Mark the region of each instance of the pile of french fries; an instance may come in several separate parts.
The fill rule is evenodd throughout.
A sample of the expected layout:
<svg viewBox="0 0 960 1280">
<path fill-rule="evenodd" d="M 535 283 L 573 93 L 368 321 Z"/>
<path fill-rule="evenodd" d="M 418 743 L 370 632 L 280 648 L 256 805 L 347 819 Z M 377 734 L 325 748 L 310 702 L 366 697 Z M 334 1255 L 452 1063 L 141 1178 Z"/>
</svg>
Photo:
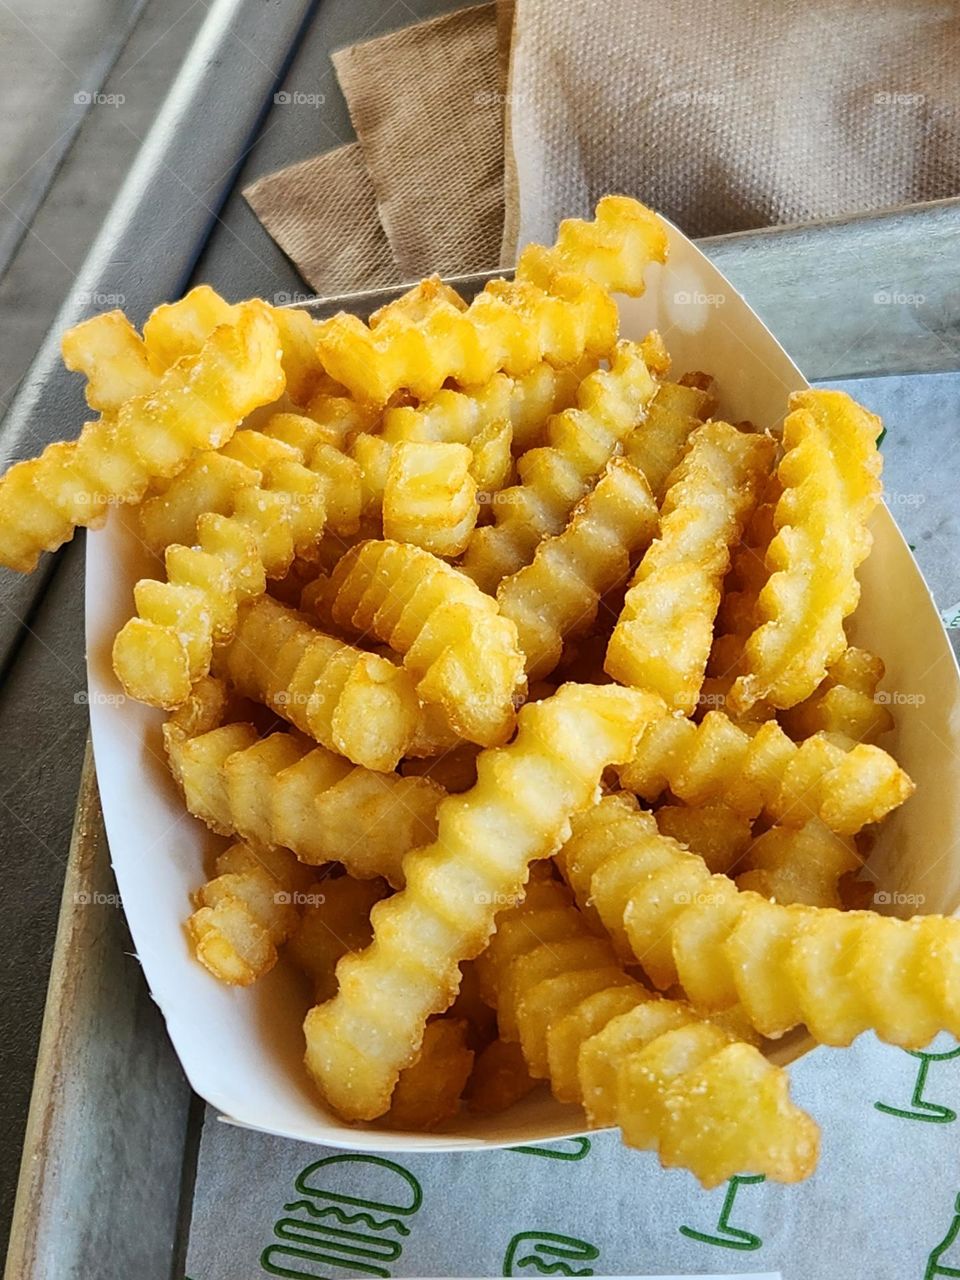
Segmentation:
<svg viewBox="0 0 960 1280">
<path fill-rule="evenodd" d="M 303 972 L 312 1005 L 305 1021 L 306 1067 L 320 1095 L 342 1118 L 408 1129 L 436 1127 L 462 1108 L 504 1110 L 546 1080 L 556 1098 L 712 1186 L 739 1172 L 794 1182 L 816 1167 L 818 1128 L 790 1099 L 786 1074 L 761 1049 L 801 1024 L 821 1043 L 846 1046 L 864 1029 L 914 1049 L 945 1028 L 960 1035 L 960 922 L 932 916 L 902 921 L 865 911 L 859 873 L 872 832 L 915 788 L 879 740 L 893 725 L 876 695 L 884 664 L 846 641 L 880 488 L 879 421 L 841 392 L 807 391 L 790 396 L 781 434 L 716 419 L 724 370 L 672 372 L 662 339 L 619 340 L 615 293 L 641 294 L 648 265 L 666 259 L 667 232 L 655 214 L 626 197 L 603 198 L 592 222 L 564 221 L 553 246 L 524 249 L 513 281 L 494 280 L 469 304 L 432 278 L 364 321 L 344 313 L 324 322 L 256 300 L 230 305 L 205 286 L 154 312 L 140 335 L 118 311 L 92 318 L 64 335 L 64 361 L 83 376 L 93 417 L 78 436 L 10 469 L 0 482 L 0 562 L 21 572 L 118 503 L 134 504 L 157 572 L 136 584 L 133 614 L 115 639 L 113 667 L 127 695 L 169 712 L 163 735 L 170 767 L 190 812 L 227 840 L 185 926 L 198 960 L 223 983 L 251 984 L 284 956 Z"/>
</svg>

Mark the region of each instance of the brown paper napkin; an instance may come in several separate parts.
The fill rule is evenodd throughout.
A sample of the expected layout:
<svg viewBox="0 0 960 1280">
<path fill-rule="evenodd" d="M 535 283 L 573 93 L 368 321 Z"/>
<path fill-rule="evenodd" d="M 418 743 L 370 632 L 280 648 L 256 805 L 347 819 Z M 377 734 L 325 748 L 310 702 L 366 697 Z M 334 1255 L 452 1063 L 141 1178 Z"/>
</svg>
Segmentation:
<svg viewBox="0 0 960 1280">
<path fill-rule="evenodd" d="M 380 218 L 397 263 L 406 278 L 430 273 L 457 274 L 498 264 L 503 224 L 503 109 L 498 84 L 498 53 L 495 5 L 486 4 L 459 11 L 334 53 L 334 62 L 375 192 Z"/>
<path fill-rule="evenodd" d="M 549 241 L 561 216 L 589 213 L 598 196 L 612 190 L 634 194 L 666 213 L 690 234 L 699 235 L 876 210 L 960 193 L 960 19 L 954 6 L 907 0 L 895 6 L 865 6 L 857 0 L 783 1 L 775 6 L 752 0 L 676 0 L 610 0 L 600 8 L 588 0 L 495 0 L 343 50 L 334 57 L 360 143 L 263 179 L 245 192 L 264 223 L 310 282 L 323 292 L 369 287 L 438 271 L 453 274 L 513 261 L 517 244 L 532 238 Z"/>
<path fill-rule="evenodd" d="M 560 216 L 589 213 L 599 195 L 616 190 L 639 196 L 696 236 L 868 211 L 958 194 L 960 181 L 960 16 L 955 5 L 904 0 L 895 5 L 869 5 L 857 0 L 679 0 L 667 5 L 660 0 L 517 0 L 513 28 L 510 88 L 510 140 L 521 174 L 520 237 L 550 239 Z"/>
<path fill-rule="evenodd" d="M 331 294 L 382 287 L 402 281 L 377 212 L 374 189 L 359 145 L 351 144 L 266 176 L 242 192 L 263 225 L 319 294 Z"/>
</svg>

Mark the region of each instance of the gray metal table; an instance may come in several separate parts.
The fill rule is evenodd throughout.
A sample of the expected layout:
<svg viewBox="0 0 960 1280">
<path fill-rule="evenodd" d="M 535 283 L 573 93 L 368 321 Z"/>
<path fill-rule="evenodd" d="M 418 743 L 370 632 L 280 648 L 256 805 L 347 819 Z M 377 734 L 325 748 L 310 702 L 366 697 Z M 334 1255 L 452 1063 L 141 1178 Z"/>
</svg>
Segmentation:
<svg viewBox="0 0 960 1280">
<path fill-rule="evenodd" d="M 11 1276 L 177 1275 L 177 1226 L 190 1183 L 190 1098 L 147 995 L 118 910 L 71 910 L 78 895 L 113 892 L 89 777 L 69 867 L 25 1171 Z M 135 319 L 194 279 L 206 279 L 230 297 L 302 288 L 294 270 L 258 225 L 238 189 L 262 174 L 349 139 L 349 121 L 328 61 L 331 48 L 456 6 L 440 1 L 386 8 L 371 25 L 370 7 L 269 0 L 217 0 L 81 278 L 85 293 L 122 292 Z M 949 204 L 851 224 L 723 238 L 705 246 L 813 378 L 833 379 L 865 372 L 957 368 L 960 291 L 944 266 L 960 232 L 960 206 Z M 17 1147 L 25 1099 L 21 1066 L 31 1053 L 66 850 L 66 813 L 72 811 L 85 733 L 79 581 L 82 539 L 51 562 L 37 582 L 7 585 L 0 599 L 6 669 L 0 705 L 7 742 L 21 741 L 3 794 L 9 891 L 15 899 L 12 945 L 4 949 L 4 1041 L 21 1059 L 20 1088 L 6 1091 L 8 1148 Z M 56 371 L 56 336 L 78 314 L 75 302 L 64 309 L 3 429 L 14 451 L 81 420 L 76 388 Z M 123 1221 L 87 1220 L 84 1197 L 108 1196 L 124 1187 Z M 78 1062 L 75 1043 L 61 1033 L 78 1005 L 91 1012 L 96 1028 Z M 281 76 L 286 88 L 326 96 L 322 108 L 268 107 Z M 873 300 L 881 292 L 924 294 L 924 305 L 910 309 Z M 816 327 L 798 299 L 810 297 L 811 281 L 817 282 Z M 123 1255 L 107 1245 L 106 1233 L 128 1241 Z M 32 957 L 33 983 L 23 982 Z"/>
</svg>

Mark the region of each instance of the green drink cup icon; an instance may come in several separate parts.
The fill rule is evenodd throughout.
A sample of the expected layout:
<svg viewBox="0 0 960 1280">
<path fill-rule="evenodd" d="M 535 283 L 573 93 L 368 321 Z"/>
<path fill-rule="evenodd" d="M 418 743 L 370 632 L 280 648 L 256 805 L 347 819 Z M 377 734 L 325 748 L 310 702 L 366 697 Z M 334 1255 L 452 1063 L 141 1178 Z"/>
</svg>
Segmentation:
<svg viewBox="0 0 960 1280">
<path fill-rule="evenodd" d="M 960 1222 L 960 1195 L 958 1195 L 954 1207 L 954 1216 L 944 1239 L 935 1246 L 929 1255 L 927 1265 L 922 1280 L 939 1280 L 949 1278 L 960 1278 Z"/>
<path fill-rule="evenodd" d="M 740 1251 L 754 1251 L 762 1246 L 762 1239 L 755 1234 L 730 1224 L 730 1217 L 739 1188 L 745 1185 L 765 1182 L 765 1175 L 735 1175 L 730 1179 L 720 1213 L 716 1230 L 712 1233 L 703 1232 L 684 1225 L 679 1227 L 679 1232 L 686 1237 L 710 1245 Z"/>
<path fill-rule="evenodd" d="M 957 1113 L 952 1109 L 942 1104 L 928 1101 L 923 1097 L 931 1063 L 951 1060 L 960 1057 L 960 1044 L 950 1050 L 941 1052 L 905 1050 L 911 1056 L 920 1061 L 909 1107 L 899 1107 L 880 1101 L 873 1103 L 876 1109 L 885 1114 L 909 1120 L 934 1123 L 949 1123 L 957 1120 Z"/>
</svg>

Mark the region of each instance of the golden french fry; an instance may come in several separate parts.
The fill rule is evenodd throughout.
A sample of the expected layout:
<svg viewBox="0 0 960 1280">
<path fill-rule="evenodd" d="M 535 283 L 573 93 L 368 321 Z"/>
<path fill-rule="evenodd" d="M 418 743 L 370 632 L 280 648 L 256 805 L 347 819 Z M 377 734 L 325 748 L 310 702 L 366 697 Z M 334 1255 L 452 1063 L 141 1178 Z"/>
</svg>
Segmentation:
<svg viewBox="0 0 960 1280">
<path fill-rule="evenodd" d="M 455 557 L 465 549 L 478 517 L 477 484 L 471 473 L 473 455 L 469 446 L 452 443 L 401 442 L 393 447 L 383 492 L 383 530 L 385 539 L 409 543 L 440 556 Z"/>
<path fill-rule="evenodd" d="M 690 806 L 724 804 L 750 819 L 763 812 L 774 822 L 798 828 L 818 817 L 829 829 L 843 835 L 854 835 L 868 824 L 879 821 L 913 794 L 914 784 L 891 756 L 874 745 L 858 744 L 846 750 L 819 733 L 796 745 L 774 720 L 757 725 L 737 725 L 721 711 L 709 711 L 700 724 L 679 717 L 668 717 L 645 732 L 634 760 L 620 770 L 621 785 L 652 803 L 667 789 Z"/>
<path fill-rule="evenodd" d="M 177 302 L 161 305 L 153 311 L 144 326 L 144 346 L 150 368 L 159 375 L 178 360 L 196 353 L 217 326 L 234 323 L 244 304 L 229 304 L 209 286 L 203 284 L 195 287 Z M 278 328 L 280 353 L 288 393 L 296 404 L 304 404 L 325 376 L 315 349 L 315 323 L 307 312 L 299 309 L 272 306 L 268 308 Z"/>
<path fill-rule="evenodd" d="M 224 644 L 235 635 L 240 603 L 263 593 L 267 577 L 283 577 L 296 555 L 311 551 L 321 534 L 326 520 L 325 484 L 299 462 L 295 450 L 254 430 L 242 431 L 236 444 L 231 440 L 229 456 L 249 466 L 252 461 L 261 464 L 262 483 L 236 491 L 230 517 L 207 511 L 196 520 L 196 545 L 167 545 L 164 556 L 168 581 L 140 580 L 134 590 L 137 613 L 119 632 L 113 648 L 113 668 L 129 696 L 171 710 L 188 696 L 190 685 L 209 671 L 214 643 Z"/>
<path fill-rule="evenodd" d="M 285 954 L 309 977 L 317 1002 L 331 998 L 336 992 L 335 968 L 341 957 L 349 952 L 363 949 L 372 940 L 371 910 L 375 903 L 387 895 L 388 887 L 382 879 L 358 880 L 347 875 L 325 878 L 309 885 L 304 895 L 305 902 L 297 924 L 288 941 Z"/>
<path fill-rule="evenodd" d="M 524 687 L 523 656 L 518 648 L 515 625 L 499 614 L 495 601 L 483 594 L 469 578 L 424 550 L 390 541 L 368 541 L 350 550 L 342 559 L 329 579 L 327 603 L 335 623 L 358 634 L 372 634 L 403 655 L 403 665 L 416 679 L 419 698 L 442 707 L 454 729 L 465 738 L 487 746 L 500 743 L 510 736 L 515 721 L 514 698 Z"/>
<path fill-rule="evenodd" d="M 484 590 L 493 593 L 502 579 L 530 562 L 541 538 L 560 534 L 577 502 L 584 497 L 615 451 L 642 418 L 657 389 L 658 380 L 669 364 L 659 335 L 651 333 L 642 343 L 619 342 L 612 356 L 610 369 L 599 369 L 584 379 L 577 390 L 577 405 L 549 419 L 546 430 L 547 443 L 522 455 L 518 467 L 521 483 L 500 493 L 493 507 L 494 524 L 477 529 L 471 537 L 462 567 Z"/>
<path fill-rule="evenodd" d="M 66 369 L 84 374 L 87 380 L 85 391 L 87 402 L 92 408 L 106 414 L 117 412 L 122 404 L 135 397 L 149 394 L 156 388 L 159 378 L 150 368 L 143 340 L 121 310 L 116 310 L 96 315 L 65 331 L 61 339 L 61 351 Z"/>
<path fill-rule="evenodd" d="M 226 516 L 234 514 L 238 494 L 245 489 L 254 489 L 263 483 L 262 473 L 235 459 L 214 451 L 205 451 L 198 455 L 160 492 L 144 500 L 137 512 L 142 540 L 155 555 L 162 555 L 168 546 L 175 544 L 191 546 L 196 537 L 198 518 L 207 511 Z"/>
<path fill-rule="evenodd" d="M 842 908 L 840 879 L 862 866 L 852 839 L 840 837 L 815 820 L 798 830 L 782 827 L 773 827 L 753 841 L 736 877 L 737 887 L 754 891 L 781 904 L 801 903 L 812 906 Z M 710 870 L 728 870 L 722 867 L 711 866 Z"/>
<path fill-rule="evenodd" d="M 497 1022 L 495 1010 L 484 1000 L 475 960 L 461 964 L 461 980 L 456 998 L 448 1011 L 449 1017 L 461 1019 L 467 1024 L 466 1040 L 468 1047 L 477 1053 L 497 1038 Z"/>
<path fill-rule="evenodd" d="M 400 1073 L 389 1110 L 380 1123 L 393 1130 L 429 1131 L 456 1114 L 459 1109 L 461 1096 L 472 1069 L 475 1054 L 466 1045 L 467 1023 L 448 1016 L 431 1021 L 425 1029 L 419 1057 Z"/>
<path fill-rule="evenodd" d="M 239 842 L 226 849 L 216 860 L 217 875 L 194 894 L 196 909 L 186 923 L 199 962 L 222 981 L 237 985 L 249 985 L 275 965 L 279 946 L 292 934 L 299 916 L 298 895 L 310 882 L 311 870 L 300 865 L 294 855 L 283 849 L 264 849 Z"/>
<path fill-rule="evenodd" d="M 97 527 L 103 521 L 110 505 L 140 501 L 152 480 L 170 477 L 180 470 L 198 450 L 222 445 L 251 410 L 278 397 L 283 387 L 283 375 L 277 354 L 277 329 L 266 307 L 253 301 L 244 306 L 235 324 L 215 329 L 198 354 L 172 365 L 150 393 L 125 401 L 114 416 L 85 424 L 77 442 L 50 445 L 39 458 L 15 464 L 0 480 L 0 563 L 23 572 L 31 572 L 43 550 L 54 550 L 68 540 L 77 526 Z"/>
<path fill-rule="evenodd" d="M 476 1055 L 472 1072 L 465 1091 L 465 1100 L 470 1111 L 483 1115 L 499 1114 L 521 1100 L 537 1087 L 538 1082 L 530 1076 L 519 1044 L 496 1038 Z"/>
<path fill-rule="evenodd" d="M 884 674 L 884 664 L 880 658 L 860 648 L 848 646 L 837 660 L 827 668 L 827 675 L 811 696 L 780 715 L 781 722 L 791 736 L 798 740 L 819 732 L 838 735 L 860 742 L 872 742 L 893 728 L 894 722 L 882 692 L 877 691 Z"/>
<path fill-rule="evenodd" d="M 435 756 L 418 759 L 407 759 L 402 766 L 403 776 L 418 776 L 428 778 L 441 787 L 447 794 L 457 794 L 470 789 L 477 782 L 476 763 L 480 749 L 477 744 L 461 743 Z"/>
<path fill-rule="evenodd" d="M 596 368 L 596 360 L 586 359 L 557 368 L 542 361 L 515 379 L 499 372 L 481 386 L 462 390 L 443 388 L 427 402 L 419 405 L 388 407 L 384 412 L 381 433 L 383 439 L 391 443 L 407 441 L 458 443 L 471 446 L 493 428 L 508 426 L 511 449 L 518 454 L 537 444 L 549 417 L 575 404 L 578 384 Z"/>
<path fill-rule="evenodd" d="M 467 308 L 438 280 L 424 281 L 411 301 L 368 326 L 355 317 L 341 313 L 318 325 L 318 355 L 329 374 L 359 399 L 382 405 L 402 387 L 422 401 L 437 393 L 449 377 L 468 387 L 487 383 L 498 370 L 521 376 L 543 360 L 558 366 L 573 363 L 585 354 L 605 355 L 616 339 L 617 313 L 607 290 L 641 293 L 645 268 L 652 261 L 664 261 L 667 232 L 656 216 L 634 201 L 608 197 L 598 204 L 595 223 L 562 224 L 554 250 L 530 246 L 522 252 L 514 281 L 492 280 Z"/>
<path fill-rule="evenodd" d="M 658 512 L 643 474 L 622 458 L 611 459 L 592 491 L 575 507 L 564 532 L 541 542 L 531 563 L 501 581 L 496 594 L 501 614 L 515 622 L 529 680 L 549 674 L 561 660 L 564 638 L 588 630 L 595 620 L 602 596 L 628 577 L 633 556 L 646 547 L 657 528 Z"/>
<path fill-rule="evenodd" d="M 191 545 L 195 541 L 199 518 L 208 511 L 231 517 L 237 514 L 240 493 L 259 488 L 278 488 L 285 482 L 290 484 L 292 495 L 302 503 L 312 490 L 321 495 L 326 516 L 324 527 L 342 536 L 356 532 L 359 526 L 361 495 L 361 470 L 353 460 L 322 439 L 323 429 L 313 419 L 290 413 L 271 415 L 257 430 L 239 430 L 222 452 L 207 451 L 194 458 L 160 493 L 143 501 L 139 509 L 141 532 L 149 548 L 159 555 L 171 544 Z M 301 553 L 313 556 L 320 533 L 312 525 L 300 544 Z M 301 472 L 283 466 L 290 461 L 303 466 L 316 477 L 316 483 L 304 479 Z M 284 571 L 282 562 L 268 566 L 268 577 Z"/>
<path fill-rule="evenodd" d="M 619 793 L 574 819 L 574 835 L 556 858 L 579 900 L 588 901 L 618 948 L 636 958 L 654 984 L 666 990 L 678 981 L 695 1008 L 710 1011 L 737 1006 L 761 1035 L 777 1038 L 803 1022 L 821 1043 L 844 1046 L 868 1028 L 888 1042 L 918 1050 L 942 1030 L 960 1032 L 960 1004 L 956 1001 L 960 960 L 960 922 L 935 915 L 900 921 L 868 912 L 783 904 L 739 888 L 724 875 L 711 874 L 702 859 L 658 832 L 654 820 Z"/>
<path fill-rule="evenodd" d="M 521 892 L 531 861 L 551 854 L 565 836 L 570 816 L 595 799 L 602 768 L 629 755 L 644 725 L 663 710 L 658 700 L 637 690 L 566 685 L 551 699 L 523 707 L 512 745 L 480 754 L 477 783 L 470 792 L 444 800 L 439 807 L 437 841 L 404 859 L 405 889 L 373 910 L 374 942 L 366 951 L 343 959 L 338 967 L 339 994 L 331 1001 L 313 1009 L 306 1018 L 307 1069 L 325 1097 L 342 1116 L 369 1120 L 386 1112 L 398 1075 L 418 1052 L 428 1017 L 446 1009 L 456 996 L 460 978 L 459 964 L 479 954 L 488 939 L 504 897 Z"/>
<path fill-rule="evenodd" d="M 313 629 L 303 617 L 265 596 L 240 606 L 234 637 L 216 652 L 217 669 L 244 695 L 264 703 L 322 745 L 345 756 L 354 763 L 385 771 L 395 768 L 415 735 L 420 708 L 409 673 L 386 660 Z"/>
<path fill-rule="evenodd" d="M 736 1040 L 733 1032 L 700 1018 L 686 1003 L 655 998 L 621 969 L 610 946 L 591 934 L 560 885 L 544 881 L 531 885 L 523 904 L 505 912 L 481 964 L 496 987 L 499 1019 L 515 1029 L 531 1076 L 548 1079 L 558 1100 L 583 1103 L 591 1126 L 619 1125 L 626 1144 L 658 1152 L 663 1165 L 686 1167 L 708 1187 L 717 1185 L 735 1172 L 754 1171 L 780 1181 L 798 1181 L 812 1173 L 818 1154 L 818 1130 L 813 1121 L 789 1101 L 786 1073 L 766 1061 L 756 1048 Z M 544 931 L 552 934 L 562 916 L 563 941 L 541 940 Z M 505 937 L 507 959 L 497 954 Z"/>
<path fill-rule="evenodd" d="M 174 722 L 164 726 L 164 739 L 172 771 L 184 793 L 187 810 L 220 834 L 235 835 L 263 846 L 281 846 L 293 851 L 302 862 L 313 865 L 339 860 L 354 878 L 369 879 L 382 876 L 396 886 L 402 885 L 402 857 L 436 835 L 436 809 L 444 793 L 431 780 L 371 771 L 291 733 L 276 733 L 260 740 L 252 723 L 232 723 L 190 734 Z"/>
<path fill-rule="evenodd" d="M 774 443 L 766 436 L 744 433 L 724 422 L 710 422 L 696 429 L 684 458 L 671 476 L 661 510 L 660 534 L 644 555 L 627 592 L 622 612 L 608 646 L 605 668 L 617 681 L 651 689 L 661 695 L 671 708 L 689 714 L 695 709 L 711 646 L 723 580 L 730 563 L 730 551 L 752 510 L 774 455 Z"/>
<path fill-rule="evenodd" d="M 669 476 L 680 461 L 692 432 L 711 416 L 717 407 L 717 398 L 713 379 L 705 373 L 686 374 L 676 383 L 664 382 L 660 385 L 644 420 L 626 439 L 623 446 L 624 456 L 643 473 L 658 504 L 663 500 Z"/>
<path fill-rule="evenodd" d="M 741 858 L 753 842 L 751 819 L 722 804 L 697 807 L 681 805 L 661 805 L 654 814 L 659 830 L 702 857 L 711 872 L 727 873 Z"/>
<path fill-rule="evenodd" d="M 879 500 L 882 460 L 876 442 L 881 429 L 881 421 L 840 391 L 809 390 L 792 394 L 783 432 L 784 455 L 777 471 L 784 490 L 773 515 L 776 533 L 767 550 L 766 565 L 771 574 L 758 599 L 759 625 L 746 640 L 742 671 L 731 691 L 731 706 L 738 712 L 763 699 L 780 708 L 789 708 L 810 696 L 847 645 L 842 622 L 855 609 L 860 593 L 855 571 L 869 552 L 872 539 L 865 524 Z"/>
</svg>

